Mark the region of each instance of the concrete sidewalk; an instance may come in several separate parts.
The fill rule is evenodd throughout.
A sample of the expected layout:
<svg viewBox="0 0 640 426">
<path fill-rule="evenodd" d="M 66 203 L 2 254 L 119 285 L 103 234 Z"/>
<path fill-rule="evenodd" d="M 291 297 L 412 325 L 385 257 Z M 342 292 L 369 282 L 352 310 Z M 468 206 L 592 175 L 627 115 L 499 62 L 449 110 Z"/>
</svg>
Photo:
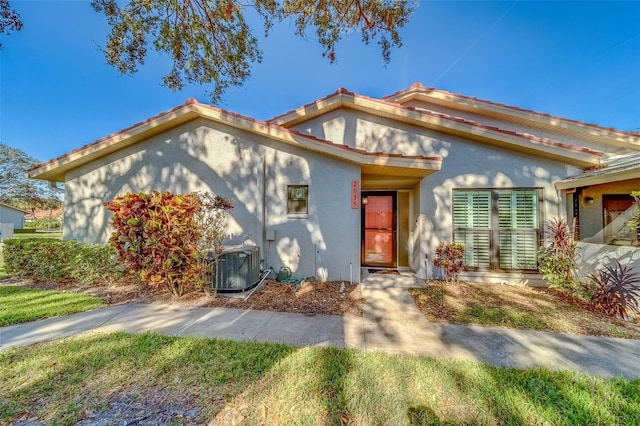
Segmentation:
<svg viewBox="0 0 640 426">
<path fill-rule="evenodd" d="M 103 332 L 124 331 L 133 333 L 151 331 L 166 335 L 211 337 L 243 341 L 280 342 L 303 346 L 324 346 L 404 353 L 472 360 L 492 365 L 521 368 L 540 367 L 556 370 L 575 370 L 606 377 L 621 376 L 628 378 L 640 378 L 640 340 L 605 338 L 466 325 L 433 324 L 426 321 L 405 289 L 417 285 L 424 285 L 409 278 L 379 276 L 375 274 L 364 280 L 363 291 L 366 302 L 363 317 L 293 314 L 261 311 L 218 308 L 178 308 L 174 306 L 153 304 L 134 304 L 117 306 L 71 315 L 0 328 L 0 352 L 12 347 L 62 338 L 85 332 Z"/>
</svg>

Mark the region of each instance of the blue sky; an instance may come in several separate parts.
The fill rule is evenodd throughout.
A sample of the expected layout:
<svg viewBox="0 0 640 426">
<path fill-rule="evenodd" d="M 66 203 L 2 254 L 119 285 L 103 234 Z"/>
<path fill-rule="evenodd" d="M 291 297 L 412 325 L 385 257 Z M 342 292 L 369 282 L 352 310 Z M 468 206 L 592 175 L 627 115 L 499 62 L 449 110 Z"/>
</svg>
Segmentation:
<svg viewBox="0 0 640 426">
<path fill-rule="evenodd" d="M 449 91 L 623 130 L 640 129 L 640 2 L 458 1 L 422 1 L 409 24 L 402 31 L 403 47 L 392 52 L 391 64 L 385 66 L 377 44 L 363 45 L 357 33 L 337 45 L 335 64 L 330 64 L 313 38 L 304 40 L 294 36 L 292 25 L 286 22 L 275 26 L 268 38 L 260 40 L 265 60 L 254 65 L 251 77 L 243 87 L 230 89 L 217 106 L 260 119 L 266 119 L 331 93 L 340 87 L 368 96 L 380 97 L 408 87 L 414 82 Z M 191 86 L 180 92 L 172 92 L 160 85 L 161 77 L 169 71 L 170 61 L 152 51 L 144 67 L 134 76 L 123 76 L 106 64 L 100 50 L 108 31 L 104 18 L 93 11 L 88 1 L 11 1 L 11 5 L 22 15 L 25 29 L 2 38 L 3 49 L 0 53 L 0 142 L 19 148 L 43 161 L 60 155 L 185 102 L 189 96 L 208 103 L 207 87 Z M 262 35 L 262 28 L 256 28 L 256 36 Z"/>
</svg>

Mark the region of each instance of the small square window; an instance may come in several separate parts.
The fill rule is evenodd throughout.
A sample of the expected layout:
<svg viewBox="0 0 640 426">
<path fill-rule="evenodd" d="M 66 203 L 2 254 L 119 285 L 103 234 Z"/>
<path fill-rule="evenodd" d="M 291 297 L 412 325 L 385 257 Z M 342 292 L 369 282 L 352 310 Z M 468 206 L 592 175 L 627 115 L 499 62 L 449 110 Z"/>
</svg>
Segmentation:
<svg viewBox="0 0 640 426">
<path fill-rule="evenodd" d="M 287 204 L 287 214 L 291 214 L 300 215 L 308 214 L 308 185 L 288 185 L 287 188 L 288 197 Z"/>
</svg>

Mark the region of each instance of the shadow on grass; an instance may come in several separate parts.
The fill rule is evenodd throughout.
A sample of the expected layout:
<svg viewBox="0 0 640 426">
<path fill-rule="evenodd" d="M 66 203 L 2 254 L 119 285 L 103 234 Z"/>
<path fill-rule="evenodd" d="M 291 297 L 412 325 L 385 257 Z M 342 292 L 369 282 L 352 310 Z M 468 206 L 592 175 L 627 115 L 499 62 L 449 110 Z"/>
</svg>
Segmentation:
<svg viewBox="0 0 640 426">
<path fill-rule="evenodd" d="M 73 423 L 112 410 L 113 402 L 124 401 L 130 405 L 143 404 L 150 418 L 162 415 L 160 408 L 170 406 L 194 413 L 188 420 L 197 423 L 218 421 L 222 424 L 294 424 L 317 425 L 376 424 L 413 425 L 491 424 L 599 424 L 603 425 L 640 424 L 640 380 L 606 379 L 577 373 L 506 369 L 474 363 L 413 356 L 328 348 L 295 348 L 285 345 L 189 338 L 165 337 L 150 333 L 136 335 L 117 333 L 108 335 L 80 336 L 61 341 L 11 350 L 0 355 L 0 422 L 10 423 L 25 415 L 44 423 Z M 110 418 L 115 423 L 135 419 L 131 417 Z M 145 407 L 145 400 L 157 403 Z"/>
<path fill-rule="evenodd" d="M 161 404 L 186 405 L 191 404 L 197 407 L 200 422 L 219 410 L 226 399 L 239 393 L 277 362 L 296 350 L 286 345 L 232 342 L 207 339 L 166 337 L 150 333 L 136 335 L 117 333 L 106 335 L 80 336 L 48 344 L 12 349 L 0 355 L 0 423 L 9 422 L 27 415 L 45 423 L 60 423 L 71 424 L 108 408 L 110 403 L 125 394 L 142 400 L 152 398 L 159 393 L 167 393 Z M 152 419 L 160 413 L 148 412 Z M 123 419 L 110 419 L 119 424 Z"/>
</svg>

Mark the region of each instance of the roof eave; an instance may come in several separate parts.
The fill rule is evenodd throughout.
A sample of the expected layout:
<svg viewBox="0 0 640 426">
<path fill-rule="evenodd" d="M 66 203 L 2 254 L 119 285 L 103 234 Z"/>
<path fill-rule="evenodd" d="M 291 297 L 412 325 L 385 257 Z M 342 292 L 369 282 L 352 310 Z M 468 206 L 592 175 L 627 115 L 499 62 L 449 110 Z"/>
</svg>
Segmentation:
<svg viewBox="0 0 640 426">
<path fill-rule="evenodd" d="M 598 175 L 572 178 L 559 181 L 554 183 L 557 190 L 562 190 L 603 184 L 622 181 L 624 180 L 637 179 L 640 174 L 640 164 L 639 166 L 619 171 L 613 171 L 609 173 L 605 173 Z"/>
<path fill-rule="evenodd" d="M 70 153 L 29 170 L 27 174 L 29 178 L 57 182 L 64 182 L 66 172 L 94 160 L 119 150 L 155 135 L 165 130 L 190 121 L 198 117 L 195 104 L 186 104 L 167 113 L 146 121 L 140 124 L 97 141 Z"/>
<path fill-rule="evenodd" d="M 582 123 L 560 117 L 535 112 L 493 103 L 485 101 L 472 99 L 454 94 L 433 89 L 417 89 L 413 88 L 403 94 L 402 92 L 383 98 L 388 101 L 403 104 L 412 100 L 425 100 L 447 106 L 453 105 L 458 108 L 462 105 L 468 110 L 483 110 L 540 124 L 552 125 L 567 130 L 575 130 L 587 133 L 591 137 L 605 138 L 612 145 L 622 148 L 640 150 L 640 138 L 624 132 L 614 130 L 587 123 Z"/>
<path fill-rule="evenodd" d="M 585 167 L 600 164 L 602 153 L 598 152 L 571 148 L 549 143 L 545 143 L 534 138 L 529 139 L 496 129 L 474 125 L 463 120 L 459 121 L 430 115 L 420 111 L 406 108 L 401 108 L 366 98 L 353 98 L 357 110 L 359 105 L 368 112 L 386 117 L 391 114 L 405 123 L 427 128 L 441 132 L 462 136 L 479 141 L 553 159 L 561 159 L 565 163 L 581 167 Z"/>
</svg>

